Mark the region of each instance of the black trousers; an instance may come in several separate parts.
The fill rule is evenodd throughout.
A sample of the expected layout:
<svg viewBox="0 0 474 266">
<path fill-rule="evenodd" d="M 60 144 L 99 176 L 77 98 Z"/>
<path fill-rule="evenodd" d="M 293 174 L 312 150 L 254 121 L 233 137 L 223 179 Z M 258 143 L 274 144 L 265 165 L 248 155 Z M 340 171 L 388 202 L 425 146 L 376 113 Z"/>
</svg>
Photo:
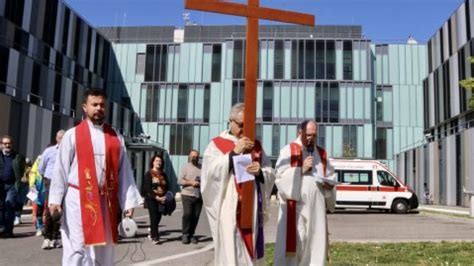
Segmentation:
<svg viewBox="0 0 474 266">
<path fill-rule="evenodd" d="M 161 204 L 154 199 L 146 199 L 146 202 L 149 213 L 150 221 L 150 234 L 152 239 L 155 240 L 159 240 L 159 229 L 158 231 L 159 224 L 161 220 L 162 214 L 160 210 L 161 209 L 159 205 Z"/>
<path fill-rule="evenodd" d="M 191 196 L 182 195 L 183 210 L 182 223 L 182 231 L 183 235 L 190 237 L 194 236 L 195 232 L 199 219 L 203 203 L 202 198 L 198 198 Z"/>
<path fill-rule="evenodd" d="M 55 221 L 53 220 L 50 212 L 48 207 L 49 201 L 48 197 L 49 193 L 50 186 L 51 180 L 44 177 L 43 181 L 45 186 L 45 206 L 43 211 L 45 212 L 45 220 L 44 233 L 44 238 L 49 240 L 58 239 L 60 234 L 59 230 L 60 228 L 60 223 L 59 221 Z"/>
</svg>

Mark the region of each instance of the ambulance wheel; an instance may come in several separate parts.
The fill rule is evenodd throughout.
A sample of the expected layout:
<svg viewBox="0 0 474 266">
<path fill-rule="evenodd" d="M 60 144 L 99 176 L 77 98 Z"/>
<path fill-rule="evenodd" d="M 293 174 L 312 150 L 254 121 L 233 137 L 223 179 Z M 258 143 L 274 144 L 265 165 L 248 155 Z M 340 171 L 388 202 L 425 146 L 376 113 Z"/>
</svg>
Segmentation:
<svg viewBox="0 0 474 266">
<path fill-rule="evenodd" d="M 395 199 L 392 205 L 392 212 L 399 214 L 407 213 L 408 209 L 408 204 L 406 200 L 402 199 Z"/>
</svg>

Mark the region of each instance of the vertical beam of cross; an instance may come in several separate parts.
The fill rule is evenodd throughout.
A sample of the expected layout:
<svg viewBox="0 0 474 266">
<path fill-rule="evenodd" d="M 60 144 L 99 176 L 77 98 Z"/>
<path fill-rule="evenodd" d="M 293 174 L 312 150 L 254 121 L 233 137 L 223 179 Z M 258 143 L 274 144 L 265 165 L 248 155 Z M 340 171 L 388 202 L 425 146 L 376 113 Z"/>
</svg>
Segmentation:
<svg viewBox="0 0 474 266">
<path fill-rule="evenodd" d="M 287 11 L 278 10 L 259 6 L 259 0 L 248 0 L 247 5 L 225 1 L 213 0 L 186 0 L 184 8 L 188 9 L 204 11 L 231 15 L 247 17 L 246 38 L 245 86 L 245 94 L 244 135 L 252 140 L 255 140 L 256 102 L 257 95 L 258 51 L 258 20 L 263 19 L 310 26 L 314 26 L 314 16 L 306 14 Z M 242 198 L 240 204 L 241 208 L 239 224 L 241 229 L 252 229 L 253 223 L 254 189 L 254 182 L 246 182 L 242 184 Z"/>
</svg>

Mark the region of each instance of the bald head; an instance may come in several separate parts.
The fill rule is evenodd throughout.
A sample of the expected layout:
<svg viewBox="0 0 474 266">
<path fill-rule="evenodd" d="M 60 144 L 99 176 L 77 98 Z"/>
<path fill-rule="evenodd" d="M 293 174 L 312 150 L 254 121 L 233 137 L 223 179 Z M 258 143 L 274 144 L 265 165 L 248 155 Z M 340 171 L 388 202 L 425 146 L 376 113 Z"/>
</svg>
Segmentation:
<svg viewBox="0 0 474 266">
<path fill-rule="evenodd" d="M 310 146 L 315 146 L 315 140 L 317 136 L 317 123 L 313 120 L 305 120 L 300 126 L 299 133 L 303 146 L 307 147 Z"/>
</svg>

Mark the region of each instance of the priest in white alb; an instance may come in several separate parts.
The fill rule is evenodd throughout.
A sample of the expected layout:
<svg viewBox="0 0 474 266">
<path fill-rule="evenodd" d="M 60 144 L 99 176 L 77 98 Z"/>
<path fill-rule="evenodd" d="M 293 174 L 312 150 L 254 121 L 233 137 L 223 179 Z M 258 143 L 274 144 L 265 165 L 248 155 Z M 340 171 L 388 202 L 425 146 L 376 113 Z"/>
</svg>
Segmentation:
<svg viewBox="0 0 474 266">
<path fill-rule="evenodd" d="M 315 142 L 317 135 L 317 125 L 315 121 L 309 120 L 302 123 L 299 127 L 298 138 L 281 150 L 276 165 L 276 184 L 278 191 L 280 206 L 278 220 L 277 235 L 274 254 L 274 265 L 324 265 L 326 261 L 328 252 L 328 237 L 326 213 L 327 208 L 332 210 L 335 205 L 335 192 L 333 184 L 328 179 L 333 178 L 334 169 L 328 160 L 326 151 L 322 148 L 316 146 Z"/>
<path fill-rule="evenodd" d="M 243 134 L 244 103 L 238 103 L 231 108 L 229 119 L 230 129 L 223 132 L 211 141 L 203 155 L 201 186 L 203 202 L 208 218 L 212 234 L 215 250 L 215 265 L 252 265 L 264 263 L 264 241 L 263 228 L 266 205 L 274 183 L 274 174 L 270 162 L 258 141 L 253 142 Z M 234 165 L 234 156 L 250 153 L 249 164 L 242 164 L 241 168 L 254 177 L 252 183 L 253 189 L 249 190 L 250 195 L 253 195 L 253 203 L 249 209 L 243 209 L 241 200 L 244 195 L 243 183 L 239 183 L 240 178 L 235 176 L 235 172 L 238 165 Z M 242 214 L 246 212 L 252 212 L 251 228 L 246 228 L 241 225 Z"/>
<path fill-rule="evenodd" d="M 134 207 L 139 206 L 142 200 L 139 192 L 136 187 L 124 144 L 123 138 L 109 125 L 105 123 L 106 93 L 101 89 L 90 89 L 85 92 L 82 106 L 86 118 L 75 127 L 66 132 L 60 145 L 52 178 L 49 197 L 49 207 L 53 217 L 62 216 L 61 234 L 63 243 L 63 265 L 114 265 L 114 246 L 117 242 L 118 211 L 123 210 L 130 216 Z"/>
</svg>

